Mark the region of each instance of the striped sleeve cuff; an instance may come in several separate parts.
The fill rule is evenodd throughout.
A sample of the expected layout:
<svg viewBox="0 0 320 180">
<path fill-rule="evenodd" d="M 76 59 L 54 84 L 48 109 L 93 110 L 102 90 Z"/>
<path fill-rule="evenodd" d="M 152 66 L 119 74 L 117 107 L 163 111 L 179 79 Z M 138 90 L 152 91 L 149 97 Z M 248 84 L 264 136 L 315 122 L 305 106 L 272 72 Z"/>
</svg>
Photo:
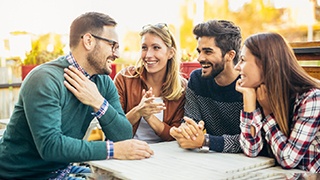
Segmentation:
<svg viewBox="0 0 320 180">
<path fill-rule="evenodd" d="M 107 159 L 112 159 L 114 155 L 114 148 L 113 141 L 108 140 L 106 141 L 107 153 Z"/>
<path fill-rule="evenodd" d="M 104 115 L 108 108 L 109 104 L 107 100 L 105 98 L 104 101 L 102 105 L 99 110 L 95 113 L 94 112 L 91 114 L 98 118 L 100 118 Z"/>
</svg>

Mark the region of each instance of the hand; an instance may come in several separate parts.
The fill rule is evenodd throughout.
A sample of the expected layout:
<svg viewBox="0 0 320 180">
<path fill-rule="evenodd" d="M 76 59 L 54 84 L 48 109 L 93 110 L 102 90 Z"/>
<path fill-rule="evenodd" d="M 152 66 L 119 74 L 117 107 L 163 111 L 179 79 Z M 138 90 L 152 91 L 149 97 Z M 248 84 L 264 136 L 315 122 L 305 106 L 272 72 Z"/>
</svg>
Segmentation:
<svg viewBox="0 0 320 180">
<path fill-rule="evenodd" d="M 152 88 L 151 88 L 146 92 L 144 89 L 142 93 L 143 95 L 143 96 L 140 102 L 136 107 L 137 111 L 140 115 L 140 117 L 144 117 L 145 120 L 148 120 L 153 114 L 160 113 L 161 111 L 166 109 L 165 104 L 163 103 L 157 103 L 153 102 L 155 98 L 152 92 Z"/>
<path fill-rule="evenodd" d="M 124 141 L 114 142 L 114 158 L 117 159 L 128 160 L 143 159 L 151 157 L 154 153 L 153 150 L 151 150 L 149 146 L 146 142 L 134 139 L 130 139 Z"/>
<path fill-rule="evenodd" d="M 184 133 L 183 135 L 181 128 L 180 130 L 181 125 L 179 128 L 173 127 L 170 130 L 170 135 L 175 138 L 178 143 L 179 143 L 180 147 L 187 149 L 191 149 L 198 148 L 202 147 L 204 140 L 204 134 L 205 134 L 203 130 L 204 122 L 202 121 L 200 121 L 198 125 L 199 131 L 196 132 L 197 135 L 192 138 L 186 138 Z"/>
<path fill-rule="evenodd" d="M 255 88 L 242 87 L 241 84 L 241 79 L 238 79 L 236 83 L 236 87 L 235 88 L 238 92 L 242 93 L 243 97 L 243 103 L 244 111 L 247 112 L 253 112 L 256 108 L 256 92 Z"/>
<path fill-rule="evenodd" d="M 65 68 L 64 71 L 64 76 L 66 80 L 65 82 L 64 80 L 64 84 L 68 90 L 74 94 L 77 98 L 80 101 L 84 104 L 91 106 L 94 110 L 96 113 L 100 108 L 103 103 L 104 99 L 104 98 L 100 93 L 97 88 L 95 83 L 94 83 L 88 78 L 84 76 L 84 74 L 74 67 L 73 66 L 69 66 L 69 68 Z"/>
<path fill-rule="evenodd" d="M 242 81 L 241 79 L 238 79 L 236 83 L 236 85 L 235 89 L 239 92 L 243 94 L 255 94 L 255 88 L 244 87 L 241 85 Z"/>
<path fill-rule="evenodd" d="M 203 144 L 205 136 L 204 137 L 204 132 L 200 134 L 195 140 L 183 138 L 180 138 L 176 139 L 179 144 L 181 148 L 188 149 L 190 149 L 201 148 Z"/>
<path fill-rule="evenodd" d="M 170 135 L 176 139 L 178 138 L 182 138 L 196 140 L 196 137 L 200 135 L 199 134 L 203 133 L 204 126 L 204 122 L 202 121 L 200 121 L 197 125 L 196 122 L 194 120 L 188 117 L 184 117 L 185 123 L 182 123 L 178 128 L 176 127 L 172 127 L 170 130 Z"/>
<path fill-rule="evenodd" d="M 257 99 L 259 103 L 263 110 L 264 115 L 266 116 L 272 113 L 271 110 L 270 105 L 268 99 L 266 86 L 263 84 L 261 84 L 257 89 Z"/>
</svg>

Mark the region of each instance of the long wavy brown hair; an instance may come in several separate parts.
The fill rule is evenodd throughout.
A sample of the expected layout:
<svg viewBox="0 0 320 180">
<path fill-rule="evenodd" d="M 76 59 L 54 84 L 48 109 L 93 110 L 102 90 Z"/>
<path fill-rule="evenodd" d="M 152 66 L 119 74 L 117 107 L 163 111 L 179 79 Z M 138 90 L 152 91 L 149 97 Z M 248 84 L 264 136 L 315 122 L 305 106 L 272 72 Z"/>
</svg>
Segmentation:
<svg viewBox="0 0 320 180">
<path fill-rule="evenodd" d="M 251 52 L 255 57 L 256 63 L 262 67 L 264 82 L 267 88 L 267 93 L 270 107 L 281 130 L 284 134 L 288 136 L 290 132 L 289 131 L 289 121 L 290 98 L 294 98 L 297 93 L 302 93 L 314 88 L 320 88 L 320 81 L 312 77 L 299 65 L 292 49 L 285 39 L 280 34 L 274 33 L 259 33 L 249 37 L 245 40 L 244 44 Z"/>
</svg>

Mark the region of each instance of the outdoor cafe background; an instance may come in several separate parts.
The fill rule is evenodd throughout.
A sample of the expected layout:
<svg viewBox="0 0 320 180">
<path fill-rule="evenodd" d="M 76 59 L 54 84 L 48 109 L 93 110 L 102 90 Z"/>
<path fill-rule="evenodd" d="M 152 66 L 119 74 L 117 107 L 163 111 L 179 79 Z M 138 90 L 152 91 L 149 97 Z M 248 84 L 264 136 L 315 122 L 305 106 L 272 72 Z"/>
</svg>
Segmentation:
<svg viewBox="0 0 320 180">
<path fill-rule="evenodd" d="M 231 20 L 241 27 L 244 40 L 250 34 L 265 31 L 277 31 L 287 38 L 288 42 L 309 42 L 320 41 L 320 0 L 195 0 L 177 0 L 173 1 L 167 0 L 160 1 L 144 0 L 138 0 L 134 1 L 124 0 L 115 1 L 109 0 L 70 0 L 66 1 L 60 0 L 49 0 L 45 1 L 37 0 L 1 0 L 0 6 L 0 119 L 9 118 L 15 102 L 17 101 L 19 89 L 22 81 L 21 71 L 26 59 L 37 59 L 39 64 L 68 52 L 68 32 L 71 21 L 80 14 L 89 11 L 97 11 L 106 13 L 114 17 L 119 24 L 117 28 L 120 36 L 120 44 L 121 58 L 115 61 L 115 71 L 135 62 L 139 57 L 140 41 L 139 32 L 144 24 L 153 24 L 161 22 L 166 22 L 174 33 L 180 47 L 181 60 L 189 65 L 194 61 L 197 54 L 195 50 L 196 42 L 192 33 L 192 29 L 195 24 L 212 19 L 226 19 Z M 313 61 L 300 62 L 314 66 L 320 67 L 319 58 Z"/>
</svg>

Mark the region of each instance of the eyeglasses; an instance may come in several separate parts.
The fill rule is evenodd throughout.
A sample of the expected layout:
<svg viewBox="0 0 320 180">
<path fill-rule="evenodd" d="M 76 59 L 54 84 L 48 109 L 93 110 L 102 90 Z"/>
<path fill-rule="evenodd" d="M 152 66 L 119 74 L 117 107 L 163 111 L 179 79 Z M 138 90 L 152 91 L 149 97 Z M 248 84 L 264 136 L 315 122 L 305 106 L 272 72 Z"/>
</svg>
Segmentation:
<svg viewBox="0 0 320 180">
<path fill-rule="evenodd" d="M 155 25 L 150 24 L 143 26 L 142 29 L 144 30 L 150 27 L 155 27 L 159 29 L 164 29 L 168 31 L 169 31 L 168 25 L 165 23 L 159 23 L 157 24 L 153 24 Z"/>
<path fill-rule="evenodd" d="M 111 46 L 113 52 L 117 51 L 119 49 L 118 42 L 116 42 L 116 41 L 105 38 L 98 36 L 95 35 L 90 33 L 90 35 L 97 39 L 102 40 L 108 42 Z M 80 37 L 83 38 L 83 36 Z"/>
</svg>

